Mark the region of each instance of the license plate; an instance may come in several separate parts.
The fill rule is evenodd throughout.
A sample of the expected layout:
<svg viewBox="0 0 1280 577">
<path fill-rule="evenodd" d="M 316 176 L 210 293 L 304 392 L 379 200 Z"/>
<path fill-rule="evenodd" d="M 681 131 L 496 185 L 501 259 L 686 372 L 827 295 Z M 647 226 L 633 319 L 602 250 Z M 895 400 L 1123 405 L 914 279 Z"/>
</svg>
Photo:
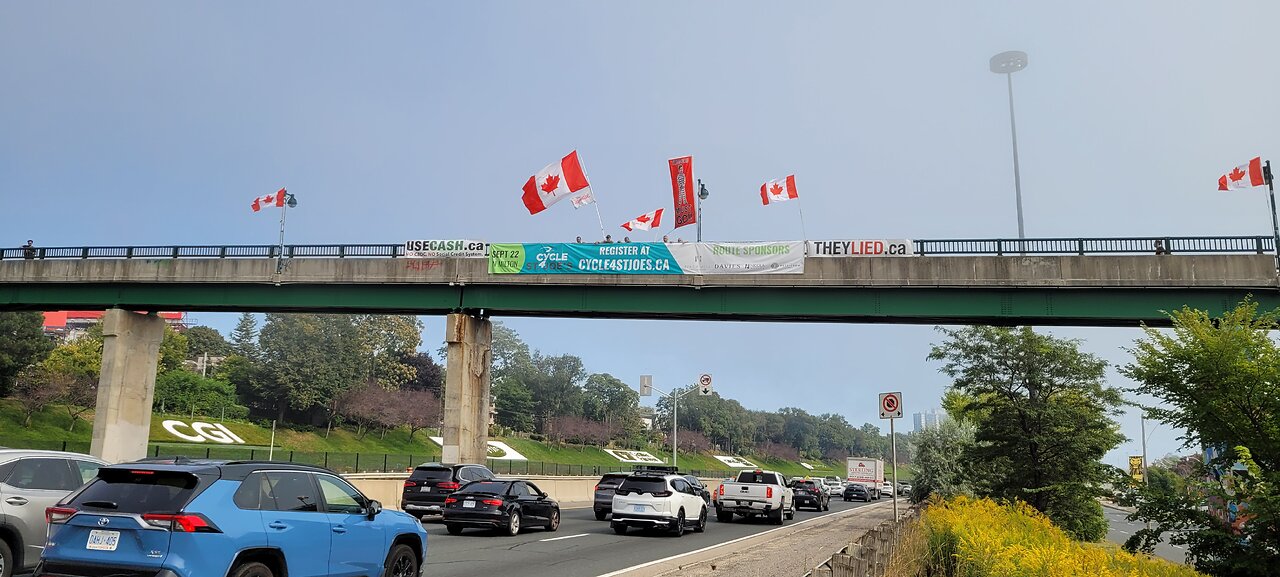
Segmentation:
<svg viewBox="0 0 1280 577">
<path fill-rule="evenodd" d="M 645 511 L 645 506 L 641 505 L 633 505 L 633 512 L 641 512 Z"/>
<path fill-rule="evenodd" d="M 421 493 L 422 492 L 428 492 L 432 489 L 430 487 L 424 486 L 419 489 Z"/>
<path fill-rule="evenodd" d="M 90 550 L 109 551 L 114 551 L 117 549 L 120 535 L 119 531 L 100 530 L 91 530 L 85 547 Z"/>
<path fill-rule="evenodd" d="M 476 502 L 474 501 L 468 500 L 463 502 L 463 507 L 466 508 L 475 508 L 476 506 Z"/>
</svg>

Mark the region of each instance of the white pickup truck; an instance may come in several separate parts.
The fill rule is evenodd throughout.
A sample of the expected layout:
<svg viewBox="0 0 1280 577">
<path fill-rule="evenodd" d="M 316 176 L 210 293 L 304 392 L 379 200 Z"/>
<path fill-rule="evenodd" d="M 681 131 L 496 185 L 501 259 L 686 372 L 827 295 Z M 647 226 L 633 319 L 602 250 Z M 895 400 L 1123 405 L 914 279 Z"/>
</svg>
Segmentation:
<svg viewBox="0 0 1280 577">
<path fill-rule="evenodd" d="M 782 525 L 784 519 L 789 520 L 793 519 L 795 510 L 792 490 L 787 479 L 780 473 L 773 471 L 754 470 L 740 472 L 735 480 L 723 482 L 717 492 L 716 507 L 717 520 L 721 522 L 731 521 L 735 515 L 746 517 L 761 515 L 766 516 L 773 524 Z"/>
</svg>

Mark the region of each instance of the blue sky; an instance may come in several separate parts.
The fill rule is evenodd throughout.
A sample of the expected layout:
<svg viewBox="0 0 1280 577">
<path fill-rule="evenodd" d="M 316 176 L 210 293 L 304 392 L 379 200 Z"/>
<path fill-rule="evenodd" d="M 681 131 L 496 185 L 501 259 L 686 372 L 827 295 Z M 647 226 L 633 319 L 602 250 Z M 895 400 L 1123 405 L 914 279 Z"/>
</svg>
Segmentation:
<svg viewBox="0 0 1280 577">
<path fill-rule="evenodd" d="M 1262 191 L 1214 192 L 1216 176 L 1249 158 L 1277 152 L 1276 77 L 1262 71 L 1277 53 L 1267 24 L 1280 18 L 1276 2 L 1076 2 L 1055 7 L 1023 2 L 390 2 L 10 2 L 0 5 L 0 232 L 0 241 L 15 246 L 32 237 L 39 245 L 266 244 L 276 241 L 276 216 L 249 212 L 251 198 L 287 185 L 302 203 L 289 218 L 290 243 L 397 243 L 409 239 L 477 238 L 492 241 L 559 241 L 600 236 L 594 212 L 561 205 L 531 218 L 518 200 L 527 176 L 576 147 L 587 169 L 610 234 L 620 222 L 671 202 L 665 159 L 689 153 L 712 194 L 704 209 L 706 239 L 798 239 L 800 203 L 761 207 L 756 192 L 762 181 L 796 173 L 809 238 L 958 238 L 1016 236 L 1005 84 L 986 69 L 990 55 L 1013 48 L 1029 52 L 1030 66 L 1014 76 L 1027 233 L 1030 237 L 1270 234 L 1266 200 Z M 650 372 L 660 386 L 691 382 L 699 372 L 713 372 L 720 390 L 754 408 L 794 407 L 842 413 L 856 423 L 872 420 L 876 392 L 901 388 L 908 412 L 934 407 L 947 381 L 924 356 L 937 335 L 931 327 L 519 319 L 508 321 L 537 349 L 581 355 L 591 371 L 611 372 L 631 382 Z M 1053 332 L 1086 340 L 1083 348 L 1121 364 L 1138 330 L 1062 329 Z M 1150 440 L 1154 456 L 1176 449 L 1175 433 L 1158 427 Z M 1108 457 L 1117 466 L 1137 444 L 1137 417 L 1122 421 L 1133 442 Z M 226 315 L 202 313 L 195 318 L 226 331 L 234 321 Z M 433 350 L 444 320 L 428 317 L 425 340 Z"/>
</svg>

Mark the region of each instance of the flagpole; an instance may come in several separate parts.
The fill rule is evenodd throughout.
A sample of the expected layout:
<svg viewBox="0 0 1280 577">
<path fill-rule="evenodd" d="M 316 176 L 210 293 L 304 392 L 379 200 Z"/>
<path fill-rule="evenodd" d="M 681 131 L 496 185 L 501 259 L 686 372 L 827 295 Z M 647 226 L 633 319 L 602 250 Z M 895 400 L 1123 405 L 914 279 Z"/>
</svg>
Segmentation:
<svg viewBox="0 0 1280 577">
<path fill-rule="evenodd" d="M 1265 164 L 1263 173 L 1264 179 L 1268 186 L 1269 192 L 1270 205 L 1273 223 L 1273 237 L 1275 244 L 1277 274 L 1280 275 L 1280 220 L 1277 216 L 1277 211 L 1274 190 L 1274 179 L 1269 159 Z"/>
<path fill-rule="evenodd" d="M 799 214 L 802 228 L 802 232 L 803 240 L 807 241 L 807 232 L 806 232 L 803 214 L 802 200 L 797 196 L 796 201 L 797 199 L 798 204 Z"/>
<path fill-rule="evenodd" d="M 605 232 L 602 219 L 600 212 L 598 208 L 598 200 L 595 199 L 593 190 L 592 195 L 593 201 L 592 203 L 596 213 L 601 234 L 600 239 L 603 241 L 606 233 Z"/>
<path fill-rule="evenodd" d="M 285 230 L 285 226 L 287 210 L 287 202 L 281 204 L 279 239 L 279 251 L 277 263 L 276 274 L 282 274 L 284 269 L 284 252 Z"/>
</svg>

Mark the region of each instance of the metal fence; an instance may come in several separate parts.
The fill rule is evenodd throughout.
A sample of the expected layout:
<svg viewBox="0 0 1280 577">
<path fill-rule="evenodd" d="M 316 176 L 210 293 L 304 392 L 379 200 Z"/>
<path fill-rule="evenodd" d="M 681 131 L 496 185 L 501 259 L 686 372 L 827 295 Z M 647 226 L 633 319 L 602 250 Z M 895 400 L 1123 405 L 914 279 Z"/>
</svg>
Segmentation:
<svg viewBox="0 0 1280 577">
<path fill-rule="evenodd" d="M 914 240 L 917 255 L 1019 255 L 1156 254 L 1158 241 L 1169 254 L 1214 254 L 1247 253 L 1262 254 L 1275 252 L 1275 239 L 1269 236 L 1217 236 L 1213 237 L 1157 237 L 986 239 L 938 239 Z M 0 248 L 0 260 L 44 259 L 151 259 L 276 258 L 282 256 L 279 245 L 224 245 L 220 246 L 153 246 Z M 331 245 L 284 245 L 283 256 L 287 258 L 403 258 L 405 254 L 403 244 L 335 244 Z"/>
<path fill-rule="evenodd" d="M 341 473 L 395 473 L 404 472 L 423 463 L 440 461 L 440 453 L 405 454 L 350 452 L 311 452 L 218 445 L 198 446 L 166 445 L 153 444 L 148 447 L 148 457 L 178 457 L 223 460 L 270 460 L 278 462 L 303 464 L 323 467 Z M 490 459 L 486 464 L 495 474 L 504 475 L 597 476 L 609 472 L 632 470 L 633 465 L 620 463 L 616 466 L 571 464 L 538 461 Z M 90 443 L 85 441 L 15 441 L 11 443 L 0 442 L 4 447 L 43 450 L 53 450 L 86 453 L 90 451 Z M 705 478 L 726 477 L 735 474 L 730 471 L 691 470 L 684 472 Z"/>
</svg>

